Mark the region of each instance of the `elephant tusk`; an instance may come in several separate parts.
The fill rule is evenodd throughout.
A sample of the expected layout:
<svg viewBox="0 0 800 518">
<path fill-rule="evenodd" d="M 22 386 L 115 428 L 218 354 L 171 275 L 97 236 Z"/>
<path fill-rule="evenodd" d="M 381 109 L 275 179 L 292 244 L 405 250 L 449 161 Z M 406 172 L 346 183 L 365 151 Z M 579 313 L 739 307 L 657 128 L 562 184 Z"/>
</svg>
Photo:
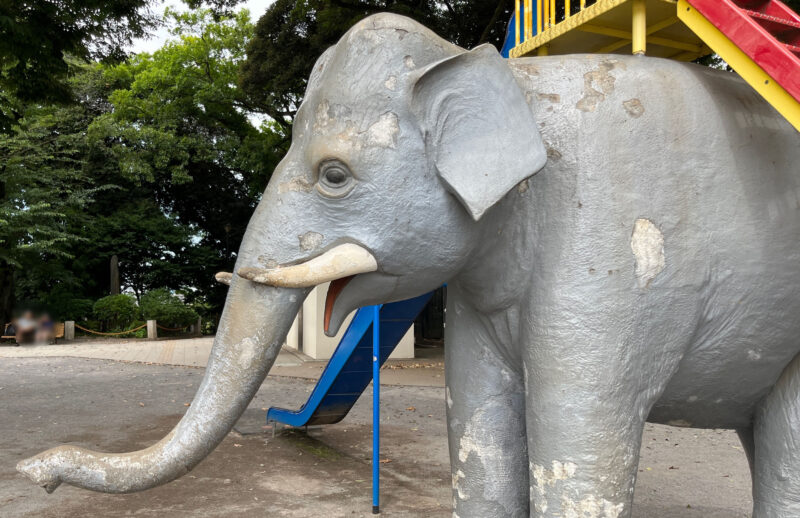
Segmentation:
<svg viewBox="0 0 800 518">
<path fill-rule="evenodd" d="M 363 273 L 373 272 L 377 270 L 377 261 L 371 253 L 359 245 L 348 243 L 336 247 L 319 256 L 298 265 L 286 266 L 269 269 L 246 267 L 237 270 L 238 275 L 254 282 L 278 287 L 297 288 L 313 287 L 326 282 Z"/>
<path fill-rule="evenodd" d="M 230 286 L 233 274 L 230 272 L 219 272 L 215 274 L 215 280 L 220 283 L 223 284 Z"/>
</svg>

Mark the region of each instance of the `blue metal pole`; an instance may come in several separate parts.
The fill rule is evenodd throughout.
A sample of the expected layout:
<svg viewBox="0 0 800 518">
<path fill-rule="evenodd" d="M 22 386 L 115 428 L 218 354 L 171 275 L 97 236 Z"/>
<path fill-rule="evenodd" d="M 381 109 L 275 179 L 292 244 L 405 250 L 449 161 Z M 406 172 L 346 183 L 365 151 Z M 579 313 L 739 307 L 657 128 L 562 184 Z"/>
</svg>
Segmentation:
<svg viewBox="0 0 800 518">
<path fill-rule="evenodd" d="M 373 459 L 372 463 L 373 473 L 373 505 L 372 514 L 379 514 L 379 485 L 380 441 L 380 433 L 379 429 L 380 425 L 380 326 L 379 322 L 380 314 L 380 306 L 376 304 L 373 308 L 373 419 Z"/>
</svg>

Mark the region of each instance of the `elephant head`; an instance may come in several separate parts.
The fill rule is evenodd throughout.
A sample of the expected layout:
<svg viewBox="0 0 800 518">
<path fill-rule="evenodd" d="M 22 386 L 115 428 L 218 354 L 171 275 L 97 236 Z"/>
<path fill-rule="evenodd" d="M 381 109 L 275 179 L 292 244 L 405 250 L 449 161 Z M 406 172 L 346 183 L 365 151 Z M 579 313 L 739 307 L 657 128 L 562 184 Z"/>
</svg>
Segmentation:
<svg viewBox="0 0 800 518">
<path fill-rule="evenodd" d="M 20 462 L 18 469 L 51 492 L 62 482 L 99 491 L 123 493 L 143 490 L 176 479 L 197 465 L 229 432 L 267 375 L 302 301 L 312 287 L 331 280 L 325 314 L 326 333 L 334 334 L 348 313 L 360 306 L 410 298 L 439 286 L 464 267 L 473 251 L 481 217 L 510 190 L 542 167 L 547 158 L 533 116 L 509 69 L 493 47 L 485 45 L 468 52 L 443 40 L 419 24 L 404 17 L 382 14 L 360 21 L 317 61 L 294 123 L 292 146 L 276 170 L 249 224 L 240 249 L 234 273 L 219 277 L 231 285 L 204 379 L 188 412 L 163 440 L 144 450 L 122 454 L 105 454 L 64 445 Z"/>
</svg>

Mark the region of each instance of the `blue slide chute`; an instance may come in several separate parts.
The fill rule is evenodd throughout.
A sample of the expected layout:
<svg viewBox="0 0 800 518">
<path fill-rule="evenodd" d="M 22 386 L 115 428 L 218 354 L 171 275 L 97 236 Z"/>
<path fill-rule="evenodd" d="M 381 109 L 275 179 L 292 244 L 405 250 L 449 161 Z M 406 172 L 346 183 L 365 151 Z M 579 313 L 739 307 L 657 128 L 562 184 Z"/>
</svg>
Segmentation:
<svg viewBox="0 0 800 518">
<path fill-rule="evenodd" d="M 344 334 L 338 346 L 306 403 L 297 411 L 273 407 L 267 412 L 267 422 L 274 421 L 297 427 L 337 423 L 343 419 L 372 380 L 373 339 L 372 335 L 373 307 L 360 308 Z M 384 363 L 398 344 L 431 297 L 432 292 L 415 298 L 381 305 L 379 325 L 380 341 L 380 366 Z"/>
</svg>

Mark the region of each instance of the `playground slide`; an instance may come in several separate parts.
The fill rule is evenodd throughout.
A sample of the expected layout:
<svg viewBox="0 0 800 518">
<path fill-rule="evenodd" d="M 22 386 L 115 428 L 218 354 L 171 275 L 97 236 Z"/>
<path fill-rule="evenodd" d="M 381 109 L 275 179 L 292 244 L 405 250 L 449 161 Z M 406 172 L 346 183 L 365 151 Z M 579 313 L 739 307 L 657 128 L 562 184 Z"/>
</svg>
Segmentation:
<svg viewBox="0 0 800 518">
<path fill-rule="evenodd" d="M 297 427 L 337 423 L 343 419 L 372 380 L 372 333 L 373 311 L 372 307 L 366 307 L 358 310 L 306 403 L 298 411 L 272 407 L 267 414 L 267 422 L 273 421 Z M 380 305 L 380 365 L 385 362 L 431 297 L 432 292 L 412 299 Z"/>
</svg>

